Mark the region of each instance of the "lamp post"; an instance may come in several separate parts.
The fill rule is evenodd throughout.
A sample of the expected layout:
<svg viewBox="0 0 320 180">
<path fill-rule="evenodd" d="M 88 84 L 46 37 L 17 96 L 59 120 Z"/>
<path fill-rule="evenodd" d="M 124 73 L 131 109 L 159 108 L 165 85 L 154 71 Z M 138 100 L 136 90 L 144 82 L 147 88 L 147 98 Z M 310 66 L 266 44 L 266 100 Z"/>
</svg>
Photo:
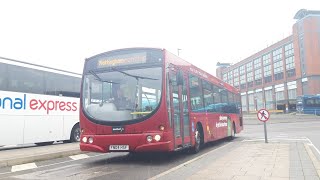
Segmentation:
<svg viewBox="0 0 320 180">
<path fill-rule="evenodd" d="M 178 57 L 179 55 L 179 53 L 181 49 L 179 47 L 177 50 Z"/>
</svg>

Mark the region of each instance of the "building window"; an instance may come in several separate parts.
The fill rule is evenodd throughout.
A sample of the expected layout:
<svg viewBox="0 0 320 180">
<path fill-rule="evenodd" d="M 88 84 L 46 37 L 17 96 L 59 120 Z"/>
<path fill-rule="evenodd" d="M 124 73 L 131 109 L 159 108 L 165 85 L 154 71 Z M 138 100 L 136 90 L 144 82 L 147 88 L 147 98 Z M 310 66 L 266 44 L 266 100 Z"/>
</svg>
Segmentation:
<svg viewBox="0 0 320 180">
<path fill-rule="evenodd" d="M 273 51 L 272 53 L 273 55 L 273 62 L 276 62 L 282 60 L 282 47 L 278 49 Z"/>
<path fill-rule="evenodd" d="M 267 83 L 272 82 L 272 76 L 267 76 L 269 77 L 264 77 L 264 82 Z"/>
<path fill-rule="evenodd" d="M 236 77 L 234 80 L 234 86 L 239 86 L 239 77 Z"/>
<path fill-rule="evenodd" d="M 245 65 L 241 66 L 240 67 L 240 75 L 241 75 L 245 73 Z"/>
<path fill-rule="evenodd" d="M 247 100 L 246 95 L 241 95 L 241 99 L 242 109 L 243 113 L 245 111 L 247 111 Z"/>
<path fill-rule="evenodd" d="M 256 92 L 255 94 L 256 104 L 257 109 L 255 110 L 258 110 L 264 108 L 263 99 L 262 89 L 260 92 Z"/>
<path fill-rule="evenodd" d="M 283 63 L 282 61 L 278 61 L 274 63 L 274 76 L 275 80 L 278 80 L 283 79 Z"/>
<path fill-rule="evenodd" d="M 292 100 L 296 100 L 297 95 L 296 94 L 297 85 L 296 81 L 291 81 L 293 82 L 289 82 L 287 83 L 288 95 L 288 99 Z"/>
<path fill-rule="evenodd" d="M 257 69 L 256 71 L 255 69 L 255 77 L 254 78 L 255 80 L 263 78 L 262 77 L 262 73 L 261 69 Z"/>
<path fill-rule="evenodd" d="M 287 44 L 285 47 L 285 56 L 288 57 L 294 54 L 293 43 L 289 43 L 291 44 Z"/>
<path fill-rule="evenodd" d="M 233 71 L 229 71 L 228 74 L 228 83 L 232 85 L 233 85 Z"/>
<path fill-rule="evenodd" d="M 223 74 L 223 81 L 226 82 L 227 82 L 228 78 L 227 80 L 227 73 Z"/>
<path fill-rule="evenodd" d="M 292 77 L 296 75 L 295 73 L 295 69 L 294 56 L 292 56 L 287 58 L 286 59 L 286 67 L 287 77 Z"/>
<path fill-rule="evenodd" d="M 292 100 L 296 100 L 297 95 L 296 94 L 296 89 L 292 89 L 288 90 L 288 98 Z"/>
<path fill-rule="evenodd" d="M 262 79 L 257 79 L 259 80 L 255 80 L 255 85 L 261 85 L 262 83 Z"/>
<path fill-rule="evenodd" d="M 291 69 L 286 71 L 287 73 L 287 77 L 292 77 L 296 75 L 295 69 Z"/>
<path fill-rule="evenodd" d="M 253 72 L 248 72 L 247 75 L 247 82 L 252 82 L 253 80 Z"/>
<path fill-rule="evenodd" d="M 250 94 L 248 94 L 248 99 L 249 111 L 254 111 L 255 110 L 254 105 L 254 94 L 252 93 Z"/>
<path fill-rule="evenodd" d="M 267 54 L 263 56 L 262 55 L 263 64 L 266 65 L 270 64 L 271 62 L 270 57 L 270 53 Z"/>
<path fill-rule="evenodd" d="M 237 68 L 233 70 L 234 77 L 238 77 L 239 75 L 239 69 Z"/>
<path fill-rule="evenodd" d="M 254 62 L 254 69 L 257 69 L 261 67 L 261 58 L 257 58 L 259 59 L 255 59 Z"/>
<path fill-rule="evenodd" d="M 246 66 L 247 72 L 251 72 L 252 70 L 252 61 L 246 64 Z"/>
<path fill-rule="evenodd" d="M 266 109 L 273 109 L 273 100 L 272 89 L 270 90 L 265 90 L 265 99 Z"/>
<path fill-rule="evenodd" d="M 246 82 L 245 75 L 241 75 L 240 78 L 240 85 L 241 89 L 245 89 L 246 87 Z"/>
<path fill-rule="evenodd" d="M 275 80 L 278 80 L 283 79 L 283 73 L 279 73 L 274 75 Z"/>
<path fill-rule="evenodd" d="M 272 76 L 271 75 L 271 65 L 268 65 L 264 66 L 264 77 Z"/>
</svg>

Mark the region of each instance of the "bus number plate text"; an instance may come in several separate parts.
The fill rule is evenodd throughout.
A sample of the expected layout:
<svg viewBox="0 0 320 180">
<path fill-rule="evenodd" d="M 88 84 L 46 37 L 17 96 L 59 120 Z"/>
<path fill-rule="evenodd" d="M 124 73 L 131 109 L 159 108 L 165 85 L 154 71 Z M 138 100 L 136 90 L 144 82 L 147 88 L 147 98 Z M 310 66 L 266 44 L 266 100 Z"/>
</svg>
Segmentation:
<svg viewBox="0 0 320 180">
<path fill-rule="evenodd" d="M 129 150 L 129 145 L 110 145 L 109 148 L 109 150 L 118 151 L 125 150 Z"/>
</svg>

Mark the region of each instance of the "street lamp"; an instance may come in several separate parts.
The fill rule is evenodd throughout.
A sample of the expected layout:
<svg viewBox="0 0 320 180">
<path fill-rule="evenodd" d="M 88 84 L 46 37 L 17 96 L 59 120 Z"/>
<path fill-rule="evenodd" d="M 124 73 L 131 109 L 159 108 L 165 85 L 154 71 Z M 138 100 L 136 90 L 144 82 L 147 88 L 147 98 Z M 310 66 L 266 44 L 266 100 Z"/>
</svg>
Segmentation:
<svg viewBox="0 0 320 180">
<path fill-rule="evenodd" d="M 182 49 L 178 48 L 177 51 L 179 57 L 179 51 Z"/>
</svg>

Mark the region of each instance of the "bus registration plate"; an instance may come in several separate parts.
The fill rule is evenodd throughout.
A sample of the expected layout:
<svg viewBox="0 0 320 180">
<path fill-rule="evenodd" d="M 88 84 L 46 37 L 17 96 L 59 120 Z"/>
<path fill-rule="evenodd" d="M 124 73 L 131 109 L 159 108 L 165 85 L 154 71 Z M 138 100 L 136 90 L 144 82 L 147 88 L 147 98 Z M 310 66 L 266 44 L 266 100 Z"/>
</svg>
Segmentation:
<svg viewBox="0 0 320 180">
<path fill-rule="evenodd" d="M 129 150 L 129 145 L 110 145 L 109 148 L 109 150 L 114 150 L 118 151 L 125 150 Z"/>
</svg>

